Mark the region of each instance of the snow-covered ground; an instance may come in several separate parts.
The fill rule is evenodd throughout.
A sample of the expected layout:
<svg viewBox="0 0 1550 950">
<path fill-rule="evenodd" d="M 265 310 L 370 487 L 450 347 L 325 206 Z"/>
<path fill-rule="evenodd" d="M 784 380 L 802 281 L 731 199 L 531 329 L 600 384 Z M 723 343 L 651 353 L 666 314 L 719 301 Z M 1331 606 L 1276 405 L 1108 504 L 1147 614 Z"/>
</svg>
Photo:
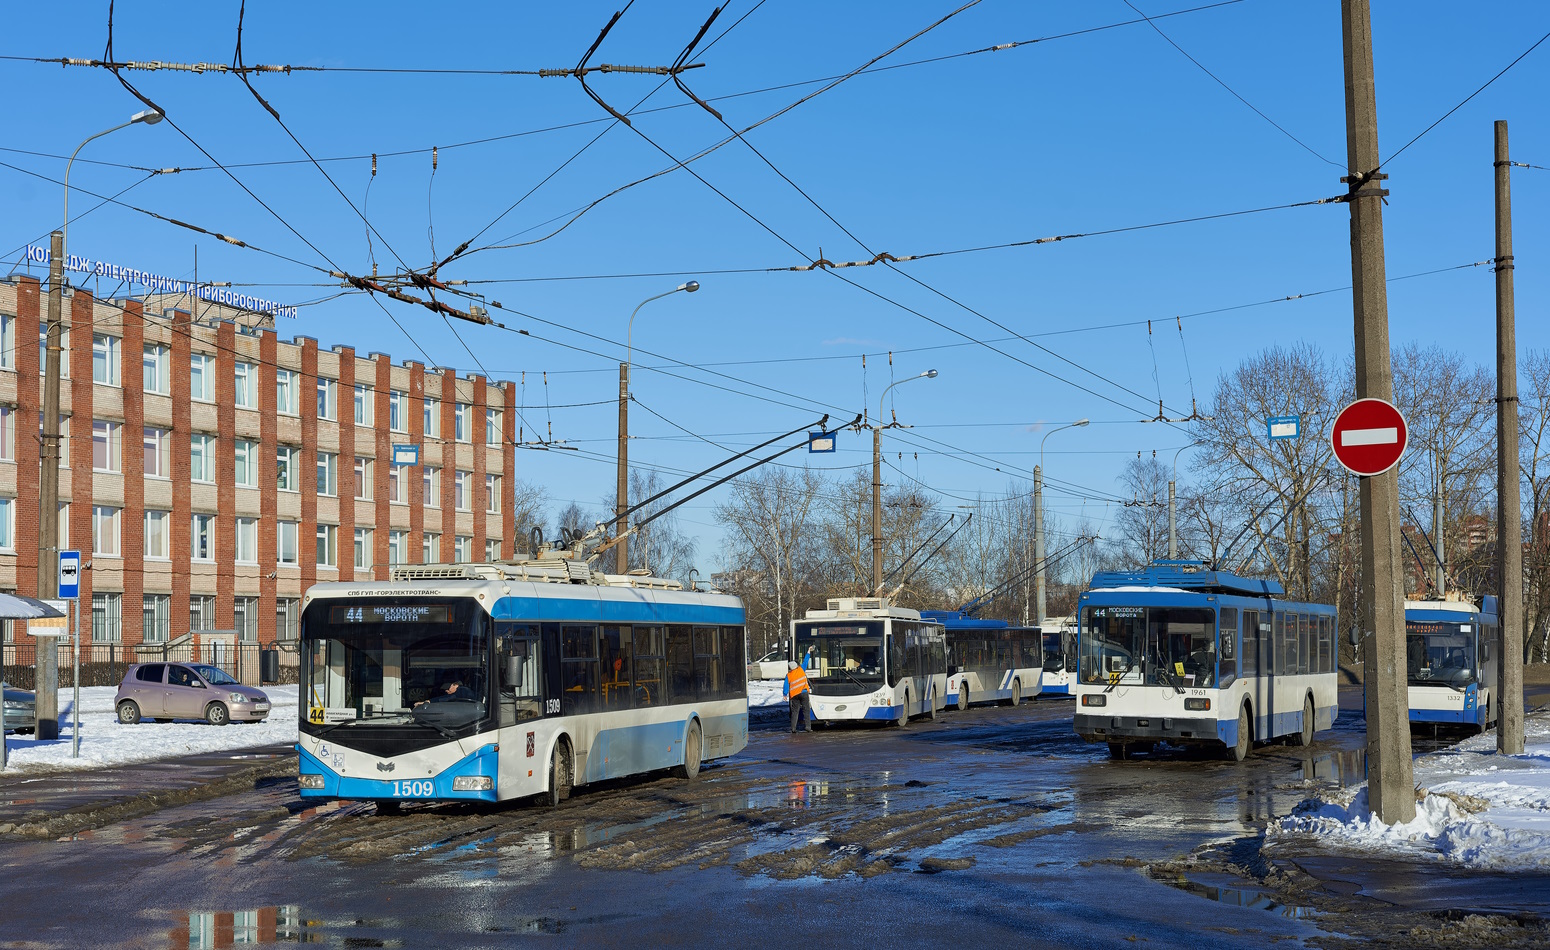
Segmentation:
<svg viewBox="0 0 1550 950">
<path fill-rule="evenodd" d="M 5 735 L 8 754 L 6 773 L 102 768 L 211 752 L 296 742 L 298 733 L 298 688 L 291 685 L 264 687 L 273 705 L 269 716 L 261 723 L 237 723 L 216 727 L 198 720 L 124 725 L 117 722 L 113 705 L 117 687 L 85 687 L 81 689 L 80 756 L 72 759 L 73 689 L 60 690 L 60 739 L 44 741 L 33 735 Z"/>
<path fill-rule="evenodd" d="M 1550 868 L 1550 713 L 1538 713 L 1525 719 L 1525 753 L 1509 757 L 1495 754 L 1495 731 L 1467 739 L 1456 746 L 1418 758 L 1413 769 L 1419 797 L 1416 818 L 1407 824 L 1385 825 L 1370 816 L 1365 783 L 1338 796 L 1305 800 L 1289 816 L 1271 823 L 1267 833 L 1273 844 L 1278 839 L 1319 840 L 1336 847 L 1424 858 L 1463 866 L 1511 869 Z"/>
<path fill-rule="evenodd" d="M 748 699 L 750 708 L 766 706 L 784 706 L 788 703 L 783 693 L 783 680 L 775 680 L 750 680 L 747 685 Z"/>
</svg>

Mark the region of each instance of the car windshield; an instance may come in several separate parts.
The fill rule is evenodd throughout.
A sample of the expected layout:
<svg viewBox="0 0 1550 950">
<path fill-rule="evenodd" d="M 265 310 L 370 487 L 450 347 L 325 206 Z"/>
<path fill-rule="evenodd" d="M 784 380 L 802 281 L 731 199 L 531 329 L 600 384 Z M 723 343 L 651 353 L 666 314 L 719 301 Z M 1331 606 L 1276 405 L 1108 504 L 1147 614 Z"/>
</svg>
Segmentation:
<svg viewBox="0 0 1550 950">
<path fill-rule="evenodd" d="M 390 602 L 320 601 L 309 607 L 302 630 L 302 690 L 309 724 L 348 727 L 355 730 L 384 726 L 422 725 L 434 730 L 461 727 L 486 719 L 488 707 L 488 616 L 465 602 L 395 600 Z"/>
<path fill-rule="evenodd" d="M 823 687 L 870 691 L 883 684 L 883 623 L 879 621 L 853 622 L 841 623 L 797 623 L 795 633 L 797 662 L 802 666 L 814 688 L 824 693 Z"/>
<path fill-rule="evenodd" d="M 1216 685 L 1216 627 L 1214 610 L 1206 608 L 1168 608 L 1128 606 L 1098 606 L 1085 609 L 1081 637 L 1080 678 L 1083 683 L 1109 683 L 1182 687 Z"/>
<path fill-rule="evenodd" d="M 194 665 L 193 669 L 208 683 L 213 686 L 240 685 L 239 681 L 218 667 L 206 665 Z"/>
<path fill-rule="evenodd" d="M 1410 686 L 1447 686 L 1460 688 L 1477 683 L 1478 670 L 1475 662 L 1476 640 L 1472 624 L 1407 621 L 1407 679 Z"/>
</svg>

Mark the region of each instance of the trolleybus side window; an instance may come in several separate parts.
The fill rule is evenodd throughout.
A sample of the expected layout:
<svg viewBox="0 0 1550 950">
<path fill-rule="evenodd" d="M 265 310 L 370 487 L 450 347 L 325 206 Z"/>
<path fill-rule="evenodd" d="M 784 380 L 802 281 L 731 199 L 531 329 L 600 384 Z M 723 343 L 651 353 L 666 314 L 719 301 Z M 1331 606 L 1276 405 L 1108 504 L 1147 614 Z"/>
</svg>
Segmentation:
<svg viewBox="0 0 1550 950">
<path fill-rule="evenodd" d="M 593 712 L 597 705 L 599 680 L 596 641 L 596 629 L 593 625 L 560 624 L 561 654 L 561 685 L 562 710 L 565 715 Z"/>
<path fill-rule="evenodd" d="M 631 709 L 631 673 L 627 655 L 630 646 L 628 630 L 615 625 L 604 625 L 599 632 L 599 652 L 601 685 L 601 709 Z"/>
<path fill-rule="evenodd" d="M 540 660 L 539 629 L 535 624 L 498 621 L 496 625 L 496 649 L 500 690 L 500 725 L 505 726 L 542 715 L 542 669 Z"/>
<path fill-rule="evenodd" d="M 690 628 L 682 626 L 669 626 L 667 630 L 667 664 L 669 688 L 667 701 L 674 703 L 694 701 L 697 697 L 694 685 L 693 645 Z"/>
<path fill-rule="evenodd" d="M 663 704 L 666 700 L 663 694 L 664 640 L 663 628 L 655 626 L 637 626 L 633 628 L 634 662 L 634 703 L 637 708 Z"/>
<path fill-rule="evenodd" d="M 1238 608 L 1226 607 L 1219 611 L 1219 662 L 1218 687 L 1225 687 L 1237 679 L 1238 669 L 1237 657 L 1238 625 Z"/>
<path fill-rule="evenodd" d="M 1243 676 L 1248 677 L 1256 676 L 1259 672 L 1258 655 L 1258 639 L 1259 615 L 1258 611 L 1243 611 L 1243 624 L 1241 660 L 1240 665 Z"/>
<path fill-rule="evenodd" d="M 694 680 L 696 697 L 703 700 L 719 697 L 722 689 L 722 668 L 720 654 L 720 629 L 716 627 L 698 626 L 693 628 L 694 662 Z"/>
</svg>

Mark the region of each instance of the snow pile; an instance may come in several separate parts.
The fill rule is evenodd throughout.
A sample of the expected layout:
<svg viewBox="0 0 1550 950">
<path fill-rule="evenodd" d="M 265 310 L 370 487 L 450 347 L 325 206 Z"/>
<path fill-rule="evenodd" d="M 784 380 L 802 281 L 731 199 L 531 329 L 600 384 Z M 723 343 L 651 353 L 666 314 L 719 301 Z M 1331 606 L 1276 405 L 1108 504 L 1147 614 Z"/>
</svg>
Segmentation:
<svg viewBox="0 0 1550 950">
<path fill-rule="evenodd" d="M 114 707 L 116 687 L 82 687 L 80 717 L 81 737 L 79 758 L 72 758 L 73 689 L 60 690 L 60 739 L 44 741 L 33 735 L 6 734 L 8 757 L 6 773 L 103 768 L 198 754 L 297 742 L 298 734 L 298 687 L 291 685 L 264 687 L 272 705 L 269 717 L 259 723 L 234 723 L 220 727 L 193 720 L 125 725 L 117 722 Z"/>
<path fill-rule="evenodd" d="M 1415 761 L 1414 775 L 1418 788 L 1417 816 L 1409 822 L 1387 826 L 1369 814 L 1366 785 L 1341 795 L 1305 800 L 1289 816 L 1270 823 L 1267 837 L 1322 840 L 1341 847 L 1429 858 L 1469 867 L 1520 869 L 1550 869 L 1550 713 L 1526 719 L 1524 754 L 1510 757 L 1495 754 L 1495 733 L 1484 734 Z"/>
<path fill-rule="evenodd" d="M 776 680 L 750 680 L 747 684 L 748 703 L 750 708 L 773 706 L 784 706 L 788 703 L 783 693 L 784 680 Z"/>
</svg>

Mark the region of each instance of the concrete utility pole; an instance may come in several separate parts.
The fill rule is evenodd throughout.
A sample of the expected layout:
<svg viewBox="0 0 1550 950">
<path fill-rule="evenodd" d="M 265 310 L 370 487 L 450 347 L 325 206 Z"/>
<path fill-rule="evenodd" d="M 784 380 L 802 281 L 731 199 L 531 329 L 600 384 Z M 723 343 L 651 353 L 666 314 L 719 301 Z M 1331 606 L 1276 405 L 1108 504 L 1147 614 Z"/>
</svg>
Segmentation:
<svg viewBox="0 0 1550 950">
<path fill-rule="evenodd" d="M 922 378 L 935 378 L 938 374 L 937 369 L 929 369 L 915 376 L 895 381 L 885 388 L 880 396 L 879 415 L 874 431 L 874 464 L 872 494 L 872 596 L 880 596 L 882 587 L 883 542 L 881 508 L 881 430 L 886 427 L 883 422 L 883 407 L 888 391 L 902 383 Z"/>
<path fill-rule="evenodd" d="M 1407 822 L 1415 817 L 1414 785 L 1409 732 L 1399 528 L 1397 465 L 1383 474 L 1360 478 L 1360 500 L 1364 615 L 1371 627 L 1363 632 L 1367 726 L 1368 804 L 1376 818 L 1388 824 Z M 1379 183 L 1388 176 L 1380 174 L 1369 0 L 1342 0 L 1349 175 L 1341 179 L 1349 185 L 1354 314 L 1356 397 L 1393 400 L 1382 222 L 1382 198 L 1388 193 Z"/>
<path fill-rule="evenodd" d="M 1496 271 L 1497 339 L 1498 521 L 1498 575 L 1501 579 L 1497 703 L 1498 724 L 1497 749 L 1502 754 L 1524 753 L 1523 660 L 1523 586 L 1520 489 L 1519 432 L 1512 245 L 1508 129 L 1506 121 L 1495 121 Z"/>
<path fill-rule="evenodd" d="M 627 358 L 619 366 L 618 432 L 615 537 L 621 537 L 627 528 L 625 513 L 628 508 L 628 454 L 627 450 L 628 428 L 629 371 L 632 354 L 632 331 L 634 317 L 645 304 L 680 291 L 692 293 L 701 287 L 698 281 L 691 280 L 671 290 L 643 300 L 633 311 L 627 325 Z M 625 540 L 616 545 L 616 574 L 627 574 L 629 541 Z"/>
</svg>

